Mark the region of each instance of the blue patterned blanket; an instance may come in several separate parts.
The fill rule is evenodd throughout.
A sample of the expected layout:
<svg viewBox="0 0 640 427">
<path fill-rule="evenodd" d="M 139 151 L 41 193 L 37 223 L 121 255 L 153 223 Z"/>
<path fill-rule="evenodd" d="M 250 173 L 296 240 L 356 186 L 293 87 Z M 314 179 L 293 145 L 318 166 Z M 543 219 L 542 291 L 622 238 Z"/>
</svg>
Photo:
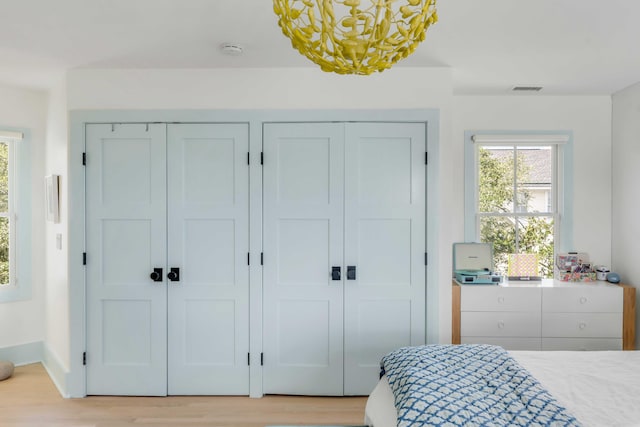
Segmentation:
<svg viewBox="0 0 640 427">
<path fill-rule="evenodd" d="M 489 345 L 429 345 L 402 348 L 387 355 L 381 360 L 382 370 L 387 376 L 395 398 L 395 404 L 398 414 L 398 426 L 580 426 L 578 422 L 527 370 L 522 367 L 502 348 Z"/>
</svg>

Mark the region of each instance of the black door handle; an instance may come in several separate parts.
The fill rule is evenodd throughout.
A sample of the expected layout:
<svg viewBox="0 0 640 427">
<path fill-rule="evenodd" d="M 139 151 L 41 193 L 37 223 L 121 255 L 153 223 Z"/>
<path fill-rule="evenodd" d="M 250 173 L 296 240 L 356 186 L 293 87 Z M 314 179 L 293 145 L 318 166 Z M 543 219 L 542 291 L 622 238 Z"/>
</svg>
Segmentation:
<svg viewBox="0 0 640 427">
<path fill-rule="evenodd" d="M 347 280 L 356 280 L 356 266 L 347 266 Z"/>
<path fill-rule="evenodd" d="M 163 278 L 162 277 L 163 273 L 163 269 L 161 268 L 154 268 L 152 273 L 150 274 L 150 278 L 155 282 L 162 282 Z"/>
<path fill-rule="evenodd" d="M 341 267 L 337 266 L 339 267 L 332 267 L 331 270 L 331 277 L 333 281 L 337 281 L 341 280 Z"/>
<path fill-rule="evenodd" d="M 171 269 L 170 267 L 170 272 L 168 273 L 167 278 L 171 281 L 179 281 L 180 279 L 180 270 L 181 269 L 172 267 Z"/>
</svg>

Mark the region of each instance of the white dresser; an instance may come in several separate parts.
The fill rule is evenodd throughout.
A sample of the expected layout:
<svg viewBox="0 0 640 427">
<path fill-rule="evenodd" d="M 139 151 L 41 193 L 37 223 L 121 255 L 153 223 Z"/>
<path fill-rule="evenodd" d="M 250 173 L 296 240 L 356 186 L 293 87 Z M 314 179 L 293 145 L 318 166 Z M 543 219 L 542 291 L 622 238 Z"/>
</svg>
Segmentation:
<svg viewBox="0 0 640 427">
<path fill-rule="evenodd" d="M 499 345 L 509 350 L 618 350 L 634 348 L 635 328 L 635 288 L 625 285 L 614 285 L 606 282 L 576 283 L 545 280 L 540 283 L 505 283 L 498 285 L 462 285 L 453 281 L 453 322 L 452 343 L 483 343 Z"/>
</svg>

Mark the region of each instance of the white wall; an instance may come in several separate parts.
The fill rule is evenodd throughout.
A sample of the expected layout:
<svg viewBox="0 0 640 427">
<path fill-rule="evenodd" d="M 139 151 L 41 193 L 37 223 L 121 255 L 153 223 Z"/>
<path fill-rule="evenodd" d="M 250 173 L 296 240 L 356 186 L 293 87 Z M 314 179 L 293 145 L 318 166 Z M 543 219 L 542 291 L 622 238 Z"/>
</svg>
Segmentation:
<svg viewBox="0 0 640 427">
<path fill-rule="evenodd" d="M 45 357 L 48 367 L 51 371 L 56 366 L 64 371 L 69 369 L 69 310 L 68 263 L 69 257 L 67 252 L 68 236 L 68 175 L 67 171 L 68 135 L 68 127 L 65 80 L 61 79 L 57 86 L 50 90 L 48 100 L 46 147 L 46 161 L 44 167 L 44 175 L 56 174 L 60 176 L 59 188 L 60 206 L 60 223 L 47 222 L 45 226 L 44 245 L 46 260 L 45 323 Z M 61 236 L 61 248 L 57 248 L 56 239 L 57 234 Z"/>
<path fill-rule="evenodd" d="M 0 126 L 17 127 L 29 129 L 31 133 L 32 224 L 32 255 L 31 259 L 32 271 L 32 299 L 25 301 L 0 303 L 0 335 L 0 348 L 18 346 L 18 345 L 42 341 L 44 336 L 44 248 L 43 241 L 44 207 L 43 180 L 44 148 L 46 117 L 46 92 L 5 86 L 0 86 Z"/>
<path fill-rule="evenodd" d="M 613 99 L 613 118 L 612 133 L 613 137 L 612 158 L 613 181 L 612 214 L 612 257 L 613 261 L 612 270 L 620 274 L 623 282 L 640 288 L 640 214 L 640 191 L 638 185 L 640 178 L 640 83 L 614 94 Z M 640 315 L 636 315 L 636 331 L 640 331 Z M 640 348 L 640 339 L 636 338 L 636 348 Z"/>
<path fill-rule="evenodd" d="M 595 264 L 611 265 L 611 98 L 607 96 L 537 96 L 455 96 L 453 102 L 453 137 L 450 151 L 453 158 L 457 160 L 450 177 L 452 181 L 451 215 L 456 226 L 449 237 L 452 241 L 463 241 L 463 211 L 464 171 L 462 167 L 464 132 L 470 130 L 511 130 L 515 131 L 540 130 L 567 130 L 573 132 L 574 146 L 574 203 L 573 248 L 588 253 Z"/>
<path fill-rule="evenodd" d="M 268 69 L 112 70 L 93 70 L 83 69 L 73 70 L 68 73 L 68 93 L 69 109 L 254 109 L 372 109 L 444 107 L 448 111 L 451 95 L 451 70 L 444 68 L 399 68 L 368 76 L 349 76 L 327 73 L 311 68 L 301 68 Z"/>
</svg>

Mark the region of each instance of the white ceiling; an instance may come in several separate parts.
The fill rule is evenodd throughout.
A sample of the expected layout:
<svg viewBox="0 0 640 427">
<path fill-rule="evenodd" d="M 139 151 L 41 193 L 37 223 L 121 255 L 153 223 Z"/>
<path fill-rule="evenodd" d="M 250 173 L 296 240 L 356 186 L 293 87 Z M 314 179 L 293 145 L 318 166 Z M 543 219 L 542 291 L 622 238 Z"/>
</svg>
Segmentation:
<svg viewBox="0 0 640 427">
<path fill-rule="evenodd" d="M 207 68 L 230 67 L 317 67 L 294 51 L 278 27 L 271 0 L 0 0 L 0 83 L 38 88 L 47 88 L 69 68 Z M 428 31 L 427 38 L 412 56 L 395 65 L 399 67 L 450 67 L 453 71 L 454 93 L 459 94 L 505 94 L 515 85 L 544 85 L 543 94 L 611 94 L 640 80 L 640 1 L 630 0 L 438 0 L 439 22 Z M 224 42 L 239 43 L 246 48 L 240 58 L 222 55 L 217 47 Z"/>
</svg>

